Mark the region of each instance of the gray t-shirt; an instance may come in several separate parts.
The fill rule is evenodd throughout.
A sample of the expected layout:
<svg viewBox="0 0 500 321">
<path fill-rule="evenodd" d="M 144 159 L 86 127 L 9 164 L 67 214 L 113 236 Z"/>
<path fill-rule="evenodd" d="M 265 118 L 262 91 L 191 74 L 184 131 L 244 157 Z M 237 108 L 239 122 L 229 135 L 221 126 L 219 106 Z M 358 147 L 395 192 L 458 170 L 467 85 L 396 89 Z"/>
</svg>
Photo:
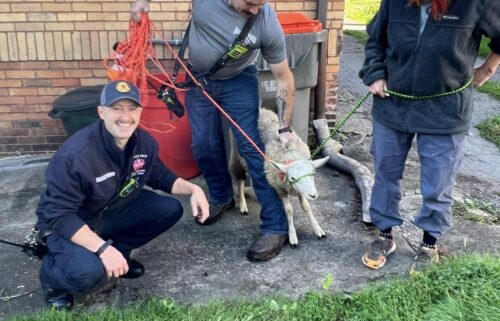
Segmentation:
<svg viewBox="0 0 500 321">
<path fill-rule="evenodd" d="M 209 70 L 221 56 L 225 54 L 240 33 L 246 21 L 246 17 L 241 16 L 228 4 L 228 0 L 193 0 L 192 21 L 189 36 L 189 60 L 195 72 L 204 72 Z M 270 64 L 280 63 L 286 59 L 285 37 L 275 12 L 267 2 L 263 7 L 244 42 L 247 47 L 252 49 L 238 59 L 230 62 L 213 76 L 214 79 L 227 79 L 236 75 L 250 65 L 255 63 L 260 49 L 265 60 Z"/>
</svg>

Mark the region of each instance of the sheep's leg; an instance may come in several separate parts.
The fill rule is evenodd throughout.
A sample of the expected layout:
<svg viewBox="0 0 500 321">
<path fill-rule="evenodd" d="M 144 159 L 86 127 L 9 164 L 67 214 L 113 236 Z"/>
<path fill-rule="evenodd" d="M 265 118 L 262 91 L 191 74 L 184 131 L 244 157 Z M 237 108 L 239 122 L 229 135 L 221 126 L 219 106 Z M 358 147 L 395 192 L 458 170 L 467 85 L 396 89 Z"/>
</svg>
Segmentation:
<svg viewBox="0 0 500 321">
<path fill-rule="evenodd" d="M 299 200 L 303 210 L 306 212 L 315 234 L 318 238 L 322 238 L 327 236 L 325 233 L 321 228 L 315 218 L 312 212 L 310 205 L 305 197 L 301 194 L 299 194 Z"/>
<path fill-rule="evenodd" d="M 291 204 L 287 195 L 281 197 L 281 200 L 285 210 L 288 222 L 288 228 L 289 242 L 291 247 L 294 248 L 298 247 L 298 240 L 293 220 L 293 208 Z"/>
<path fill-rule="evenodd" d="M 243 215 L 248 215 L 248 209 L 244 192 L 245 180 L 238 180 L 237 184 L 238 186 L 239 201 L 239 205 L 240 213 Z"/>
</svg>

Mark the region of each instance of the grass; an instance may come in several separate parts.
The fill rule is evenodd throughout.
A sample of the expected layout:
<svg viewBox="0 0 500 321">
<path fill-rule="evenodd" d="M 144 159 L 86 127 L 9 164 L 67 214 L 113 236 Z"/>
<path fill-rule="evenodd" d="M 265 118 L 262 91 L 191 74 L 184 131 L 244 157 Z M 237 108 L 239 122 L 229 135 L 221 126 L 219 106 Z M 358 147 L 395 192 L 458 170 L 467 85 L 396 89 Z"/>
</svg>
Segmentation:
<svg viewBox="0 0 500 321">
<path fill-rule="evenodd" d="M 478 125 L 476 126 L 479 130 L 482 137 L 490 141 L 495 144 L 499 149 L 500 147 L 500 115 L 496 115 L 482 122 Z"/>
<path fill-rule="evenodd" d="M 492 80 L 485 82 L 482 86 L 477 88 L 479 90 L 478 91 L 489 94 L 492 97 L 498 100 L 500 100 L 500 82 L 498 81 L 490 81 Z"/>
<path fill-rule="evenodd" d="M 486 37 L 482 37 L 479 50 L 479 56 L 483 58 L 486 58 L 490 51 L 490 49 L 487 44 L 489 43 L 490 39 Z"/>
<path fill-rule="evenodd" d="M 345 0 L 345 19 L 349 21 L 353 21 L 360 24 L 367 24 L 372 18 L 378 10 L 380 5 L 380 0 Z"/>
<path fill-rule="evenodd" d="M 454 217 L 460 217 L 470 221 L 486 223 L 487 224 L 500 225 L 500 209 L 495 207 L 493 204 L 478 200 L 466 198 L 462 202 L 456 201 L 453 204 L 452 209 Z M 475 213 L 474 210 L 479 210 L 486 215 Z"/>
<path fill-rule="evenodd" d="M 344 34 L 346 34 L 354 38 L 357 42 L 361 44 L 365 44 L 368 39 L 368 37 L 367 33 L 363 31 L 351 30 L 344 30 Z"/>
<path fill-rule="evenodd" d="M 370 321 L 418 321 L 422 320 L 437 321 L 495 321 L 500 320 L 500 257 L 473 255 L 447 259 L 443 264 L 434 266 L 424 273 L 412 277 L 374 284 L 361 291 L 349 294 L 310 293 L 300 300 L 296 301 L 284 298 L 268 298 L 256 301 L 242 299 L 225 302 L 215 302 L 201 306 L 188 306 L 180 305 L 169 299 L 152 299 L 123 310 L 112 308 L 90 313 L 83 310 L 78 310 L 70 313 L 47 311 L 35 315 L 14 317 L 11 321 L 29 321 L 33 320 L 50 321 L 109 321 L 113 320 L 148 321 L 164 320 L 175 321 L 226 321 L 247 321 L 251 320 L 266 321 L 323 321 L 353 321 L 357 320 Z"/>
</svg>

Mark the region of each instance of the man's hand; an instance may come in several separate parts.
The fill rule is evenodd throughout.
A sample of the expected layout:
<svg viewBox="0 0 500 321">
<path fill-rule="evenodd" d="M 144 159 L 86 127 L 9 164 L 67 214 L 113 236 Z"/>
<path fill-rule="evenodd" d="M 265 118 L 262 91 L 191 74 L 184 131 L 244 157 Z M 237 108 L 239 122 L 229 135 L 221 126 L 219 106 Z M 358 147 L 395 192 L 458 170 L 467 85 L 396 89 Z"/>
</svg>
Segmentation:
<svg viewBox="0 0 500 321">
<path fill-rule="evenodd" d="M 192 214 L 199 222 L 203 223 L 209 216 L 209 205 L 205 195 L 203 191 L 199 186 L 195 185 L 192 192 L 190 200 L 192 210 Z"/>
<path fill-rule="evenodd" d="M 284 132 L 280 134 L 279 133 L 281 144 L 285 147 L 289 145 L 289 144 L 297 139 L 297 137 L 294 133 L 288 132 Z"/>
<path fill-rule="evenodd" d="M 131 9 L 131 14 L 132 18 L 136 21 L 140 21 L 140 13 L 143 12 L 149 12 L 149 4 L 148 0 L 137 0 L 132 4 Z"/>
<path fill-rule="evenodd" d="M 118 277 L 127 273 L 129 268 L 126 260 L 123 256 L 122 253 L 112 246 L 109 246 L 100 256 L 101 261 L 105 269 L 108 278 L 114 277 Z"/>
<path fill-rule="evenodd" d="M 383 98 L 390 96 L 383 91 L 387 89 L 385 79 L 380 79 L 378 80 L 377 80 L 368 87 L 368 89 L 372 94 L 377 95 Z"/>
<path fill-rule="evenodd" d="M 500 63 L 500 54 L 495 53 L 491 51 L 485 62 L 481 66 L 474 69 L 474 77 L 473 82 L 475 86 L 480 86 L 490 78 L 496 72 L 497 68 Z"/>
</svg>

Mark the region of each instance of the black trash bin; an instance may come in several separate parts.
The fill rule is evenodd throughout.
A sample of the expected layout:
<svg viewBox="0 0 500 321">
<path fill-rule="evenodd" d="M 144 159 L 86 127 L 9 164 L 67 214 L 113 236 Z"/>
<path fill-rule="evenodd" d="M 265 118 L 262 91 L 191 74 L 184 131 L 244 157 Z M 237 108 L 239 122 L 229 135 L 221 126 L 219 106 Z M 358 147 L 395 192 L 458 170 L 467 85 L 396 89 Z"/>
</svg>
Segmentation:
<svg viewBox="0 0 500 321">
<path fill-rule="evenodd" d="M 56 119 L 61 119 L 65 130 L 69 136 L 73 135 L 77 131 L 97 121 L 99 118 L 97 111 L 97 107 L 100 103 L 100 96 L 104 85 L 97 85 L 95 86 L 85 86 L 72 90 L 58 98 L 54 102 L 52 111 L 49 112 L 49 117 Z"/>
</svg>

